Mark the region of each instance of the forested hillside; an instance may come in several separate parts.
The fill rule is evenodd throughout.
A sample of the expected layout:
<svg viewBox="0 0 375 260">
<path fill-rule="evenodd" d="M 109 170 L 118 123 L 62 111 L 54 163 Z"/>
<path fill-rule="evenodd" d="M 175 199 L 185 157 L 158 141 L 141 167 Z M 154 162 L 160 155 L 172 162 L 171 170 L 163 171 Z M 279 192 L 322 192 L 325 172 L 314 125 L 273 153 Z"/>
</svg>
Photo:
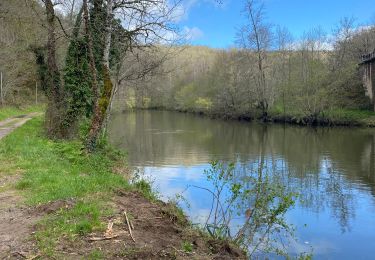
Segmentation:
<svg viewBox="0 0 375 260">
<path fill-rule="evenodd" d="M 0 6 L 0 70 L 3 76 L 2 97 L 1 101 L 2 105 L 11 104 L 21 104 L 24 102 L 33 102 L 34 98 L 30 97 L 34 94 L 35 89 L 35 85 L 38 80 L 35 58 L 33 53 L 32 48 L 45 39 L 45 33 L 40 23 L 38 16 L 26 5 L 24 1 L 12 0 L 1 1 Z M 40 9 L 35 11 L 40 11 Z"/>
<path fill-rule="evenodd" d="M 177 36 L 177 30 L 170 28 L 160 28 L 152 23 L 145 29 L 141 23 L 135 31 L 119 25 L 119 19 L 112 20 L 112 40 L 108 57 L 116 109 L 141 108 L 160 108 L 203 113 L 222 117 L 290 121 L 301 120 L 313 122 L 320 118 L 346 116 L 354 110 L 362 111 L 362 115 L 373 109 L 363 87 L 359 63 L 361 55 L 371 53 L 375 48 L 375 29 L 372 23 L 359 25 L 354 18 L 342 18 L 330 32 L 325 32 L 319 27 L 307 30 L 303 37 L 294 38 L 287 28 L 269 25 L 261 6 L 247 6 L 246 12 L 248 24 L 239 29 L 231 49 L 217 49 L 201 46 L 180 45 L 166 37 L 171 30 Z M 1 54 L 0 67 L 3 77 L 2 105 L 35 103 L 36 86 L 39 90 L 39 100 L 47 102 L 45 96 L 49 97 L 46 77 L 47 63 L 48 29 L 45 22 L 47 17 L 43 5 L 37 1 L 24 2 L 15 0 L 1 2 L 0 21 L 0 50 Z M 53 22 L 55 38 L 56 60 L 61 87 L 64 91 L 63 111 L 66 125 L 74 126 L 78 118 L 84 115 L 90 116 L 93 103 L 89 55 L 85 40 L 83 15 L 78 1 L 64 1 L 62 5 L 55 5 L 56 18 Z M 93 25 L 105 20 L 105 9 L 97 7 L 99 2 L 90 7 L 94 53 L 99 86 L 103 84 L 103 70 L 101 61 L 105 46 L 105 25 Z M 166 10 L 158 16 L 166 23 L 169 18 Z M 145 37 L 153 31 L 159 36 Z M 256 16 L 257 20 L 250 19 L 251 15 Z"/>
<path fill-rule="evenodd" d="M 373 110 L 362 83 L 362 76 L 359 64 L 361 55 L 372 52 L 375 47 L 375 27 L 355 27 L 354 20 L 346 18 L 338 22 L 338 27 L 334 29 L 333 34 L 329 39 L 319 27 L 308 31 L 302 39 L 293 39 L 290 33 L 285 29 L 276 28 L 270 32 L 268 46 L 259 51 L 263 65 L 262 71 L 258 71 L 258 52 L 247 42 L 234 48 L 221 50 L 197 46 L 176 47 L 176 55 L 164 62 L 161 74 L 130 83 L 120 90 L 119 107 L 165 108 L 182 111 L 200 112 L 222 117 L 266 118 L 270 116 L 281 120 L 288 120 L 293 117 L 314 119 L 329 114 L 339 114 L 349 110 Z M 259 79 L 259 72 L 264 76 L 264 84 Z"/>
</svg>

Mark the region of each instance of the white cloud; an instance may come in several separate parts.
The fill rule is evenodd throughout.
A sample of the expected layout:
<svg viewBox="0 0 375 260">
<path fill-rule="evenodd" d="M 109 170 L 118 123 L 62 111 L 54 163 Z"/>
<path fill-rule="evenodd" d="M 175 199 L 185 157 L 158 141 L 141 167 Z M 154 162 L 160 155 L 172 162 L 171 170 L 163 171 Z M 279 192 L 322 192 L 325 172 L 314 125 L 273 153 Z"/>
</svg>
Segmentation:
<svg viewBox="0 0 375 260">
<path fill-rule="evenodd" d="M 180 22 L 184 20 L 188 19 L 189 13 L 189 12 L 193 7 L 202 3 L 207 3 L 211 4 L 216 7 L 224 8 L 230 0 L 184 0 L 176 6 L 175 7 L 173 13 L 173 21 L 176 22 Z M 170 6 L 173 6 L 173 2 L 170 2 Z M 174 0 L 172 1 L 177 1 L 175 0 Z"/>
<path fill-rule="evenodd" d="M 185 39 L 189 41 L 191 41 L 199 39 L 203 37 L 204 36 L 204 32 L 197 27 L 192 27 L 192 28 L 185 26 L 183 29 L 183 34 Z"/>
</svg>

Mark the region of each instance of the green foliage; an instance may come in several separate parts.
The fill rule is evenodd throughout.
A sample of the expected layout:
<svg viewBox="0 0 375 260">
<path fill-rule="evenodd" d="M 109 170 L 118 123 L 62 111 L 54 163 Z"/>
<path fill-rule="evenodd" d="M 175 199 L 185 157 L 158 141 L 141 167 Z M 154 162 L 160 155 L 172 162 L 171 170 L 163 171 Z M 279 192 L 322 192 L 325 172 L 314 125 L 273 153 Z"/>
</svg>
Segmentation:
<svg viewBox="0 0 375 260">
<path fill-rule="evenodd" d="M 191 253 L 193 250 L 193 245 L 192 243 L 187 241 L 183 241 L 182 246 L 182 250 L 187 253 Z"/>
<path fill-rule="evenodd" d="M 175 97 L 178 109 L 192 109 L 194 108 L 195 98 L 195 92 L 196 86 L 192 83 L 184 86 L 177 92 Z"/>
<path fill-rule="evenodd" d="M 195 106 L 196 106 L 198 110 L 209 111 L 212 107 L 213 104 L 211 100 L 207 98 L 205 98 L 199 97 L 195 102 Z"/>
<path fill-rule="evenodd" d="M 81 25 L 83 8 L 82 8 L 77 16 L 75 26 L 73 32 L 71 41 L 68 48 L 64 70 L 65 94 L 65 112 L 63 126 L 67 132 L 70 132 L 70 136 L 74 136 L 76 135 L 78 120 L 85 117 L 89 117 L 92 113 L 93 101 L 91 82 L 87 46 L 87 41 L 86 37 L 82 37 L 79 33 Z"/>
<path fill-rule="evenodd" d="M 264 94 L 257 81 L 256 60 L 254 53 L 242 49 L 218 50 L 198 46 L 176 47 L 174 52 L 178 53 L 174 59 L 167 60 L 163 66 L 166 71 L 170 71 L 170 75 L 155 76 L 147 81 L 138 83 L 135 93 L 127 97 L 126 103 L 131 103 L 131 107 L 138 106 L 131 100 L 146 97 L 150 98 L 150 107 L 154 107 L 207 114 L 215 117 L 249 119 L 256 118 L 269 121 L 282 121 L 301 124 L 342 124 L 333 118 L 327 118 L 331 110 L 341 109 L 348 110 L 359 109 L 368 110 L 372 109 L 369 98 L 365 96 L 358 60 L 360 54 L 353 43 L 349 43 L 343 47 L 337 45 L 335 49 L 330 51 L 315 49 L 317 45 L 322 43 L 311 35 L 311 39 L 305 39 L 294 50 L 268 51 L 265 63 L 266 90 Z M 267 109 L 266 113 L 262 114 L 261 95 L 266 97 Z M 359 32 L 351 41 L 355 42 L 357 37 L 374 38 L 363 31 L 362 37 Z M 336 59 L 343 60 L 336 64 Z M 160 53 L 165 51 L 161 46 Z M 352 45 L 352 49 L 347 48 Z M 344 58 L 342 52 L 346 54 Z"/>
<path fill-rule="evenodd" d="M 91 122 L 89 118 L 82 118 L 80 121 L 79 125 L 78 129 L 79 128 L 78 132 L 79 134 L 79 139 L 83 141 L 85 140 L 89 132 L 90 128 L 90 126 Z"/>
<path fill-rule="evenodd" d="M 92 96 L 91 81 L 88 58 L 87 56 L 86 39 L 72 39 L 68 50 L 64 72 L 66 107 L 66 116 L 64 123 L 66 128 L 74 127 L 80 117 L 84 116 L 89 117 L 92 112 L 92 102 L 93 98 Z"/>
<path fill-rule="evenodd" d="M 334 103 L 335 107 L 339 108 L 354 109 L 371 109 L 370 100 L 365 94 L 365 90 L 361 77 L 361 72 L 358 68 L 356 63 L 349 62 L 338 69 L 330 73 L 328 80 L 328 86 L 331 91 L 331 96 L 330 100 Z"/>
<path fill-rule="evenodd" d="M 104 35 L 106 22 L 106 7 L 103 0 L 93 0 L 92 2 L 93 4 L 89 11 L 90 17 L 90 28 L 93 40 L 93 48 L 94 56 L 96 67 L 98 74 L 98 79 L 102 79 L 102 70 L 103 72 L 102 64 L 104 49 Z"/>
<path fill-rule="evenodd" d="M 212 194 L 213 198 L 211 210 L 205 225 L 205 227 L 210 235 L 217 239 L 228 239 L 250 250 L 250 257 L 259 251 L 266 252 L 274 252 L 280 254 L 284 253 L 278 245 L 275 234 L 283 233 L 291 235 L 292 230 L 289 224 L 284 219 L 285 214 L 294 204 L 297 194 L 288 191 L 281 182 L 276 171 L 270 172 L 261 158 L 259 164 L 255 162 L 256 168 L 247 169 L 243 172 L 233 163 L 225 164 L 222 162 L 215 161 L 211 163 L 211 168 L 205 171 L 208 181 L 212 184 L 213 188 L 208 191 Z M 243 216 L 245 220 L 240 226 L 234 226 L 233 220 L 238 216 Z M 234 229 L 236 234 L 232 234 Z"/>
<path fill-rule="evenodd" d="M 132 178 L 132 181 L 131 181 L 133 188 L 140 192 L 148 199 L 154 201 L 157 199 L 157 195 L 155 191 L 153 191 L 151 181 L 146 179 L 142 176 L 139 173 L 135 172 Z"/>
<path fill-rule="evenodd" d="M 41 83 L 42 88 L 44 92 L 48 92 L 47 91 L 46 87 L 48 86 L 47 83 L 46 79 L 47 75 L 47 66 L 45 58 L 45 49 L 44 47 L 36 46 L 30 46 L 30 50 L 34 53 L 36 62 L 38 75 Z"/>
</svg>

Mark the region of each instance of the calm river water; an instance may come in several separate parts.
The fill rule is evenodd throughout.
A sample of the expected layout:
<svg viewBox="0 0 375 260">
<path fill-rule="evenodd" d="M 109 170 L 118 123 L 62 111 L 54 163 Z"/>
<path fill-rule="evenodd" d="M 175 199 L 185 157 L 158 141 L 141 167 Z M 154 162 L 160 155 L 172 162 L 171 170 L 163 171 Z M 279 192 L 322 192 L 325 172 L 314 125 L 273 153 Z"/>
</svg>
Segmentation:
<svg viewBox="0 0 375 260">
<path fill-rule="evenodd" d="M 287 221 L 295 226 L 297 241 L 293 241 L 288 247 L 290 254 L 313 250 L 314 259 L 374 259 L 375 255 L 375 130 L 354 128 L 314 128 L 278 125 L 267 125 L 243 122 L 215 120 L 190 114 L 162 111 L 139 111 L 113 115 L 110 126 L 110 138 L 112 143 L 128 152 L 130 165 L 140 170 L 152 178 L 162 197 L 166 199 L 182 192 L 191 206 L 185 210 L 193 222 L 202 222 L 209 214 L 212 196 L 203 190 L 195 189 L 186 189 L 187 185 L 210 187 L 203 172 L 210 167 L 209 163 L 214 160 L 233 161 L 243 165 L 253 164 L 262 156 L 285 171 L 284 185 L 300 193 L 301 197 L 296 204 L 287 214 Z"/>
</svg>

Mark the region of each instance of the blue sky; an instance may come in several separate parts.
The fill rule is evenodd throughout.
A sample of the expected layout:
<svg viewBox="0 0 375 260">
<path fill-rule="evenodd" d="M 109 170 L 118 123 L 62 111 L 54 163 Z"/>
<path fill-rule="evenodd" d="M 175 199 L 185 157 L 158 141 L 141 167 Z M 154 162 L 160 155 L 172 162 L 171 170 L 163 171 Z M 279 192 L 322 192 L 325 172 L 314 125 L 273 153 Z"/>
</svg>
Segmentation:
<svg viewBox="0 0 375 260">
<path fill-rule="evenodd" d="M 371 21 L 375 22 L 375 4 L 374 0 L 264 0 L 266 11 L 267 22 L 272 24 L 284 26 L 288 28 L 295 38 L 302 36 L 303 32 L 320 25 L 328 34 L 341 18 L 347 16 L 356 18 L 357 23 L 361 24 L 365 24 Z M 217 48 L 226 48 L 234 45 L 234 40 L 237 30 L 244 22 L 244 18 L 242 15 L 244 0 L 223 0 L 223 5 L 217 5 L 214 0 L 184 0 L 184 14 L 179 23 L 183 30 L 191 35 L 190 43 L 196 45 L 204 45 Z"/>
</svg>

